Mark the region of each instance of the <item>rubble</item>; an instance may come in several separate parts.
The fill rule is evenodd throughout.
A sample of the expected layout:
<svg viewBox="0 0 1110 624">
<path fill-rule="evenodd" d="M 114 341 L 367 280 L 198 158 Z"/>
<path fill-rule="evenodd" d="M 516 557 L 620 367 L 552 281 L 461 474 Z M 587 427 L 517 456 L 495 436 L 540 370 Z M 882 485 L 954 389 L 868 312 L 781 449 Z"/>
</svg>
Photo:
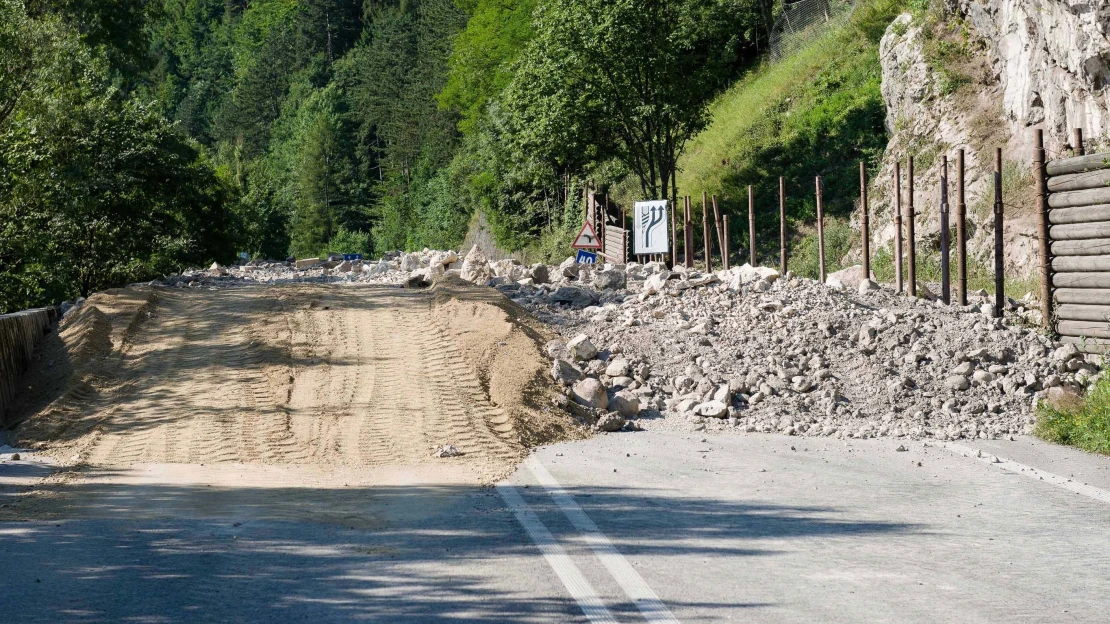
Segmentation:
<svg viewBox="0 0 1110 624">
<path fill-rule="evenodd" d="M 570 257 L 558 265 L 523 265 L 513 260 L 489 261 L 477 247 L 464 254 L 432 250 L 387 254 L 378 261 L 307 260 L 220 267 L 228 275 L 214 278 L 208 270 L 167 277 L 166 286 L 203 287 L 226 283 L 308 281 L 423 286 L 448 273 L 501 290 L 562 337 L 546 346 L 554 382 L 565 391 L 561 404 L 599 430 L 652 429 L 771 432 L 805 436 L 929 438 L 996 438 L 1032 431 L 1035 404 L 1041 400 L 1066 401 L 1100 374 L 1101 358 L 1080 353 L 1073 345 L 1056 345 L 1040 331 L 1038 305 L 1032 300 L 1008 300 L 1006 319 L 991 318 L 992 304 L 986 293 L 969 293 L 970 306 L 944 305 L 921 283 L 918 290 L 926 296 L 913 299 L 863 276 L 859 266 L 832 273 L 825 284 L 765 267 L 742 266 L 710 274 L 660 263 L 579 265 Z"/>
<path fill-rule="evenodd" d="M 568 340 L 564 345 L 549 345 L 548 352 L 566 360 L 557 366 L 555 377 L 570 385 L 572 401 L 594 409 L 598 418 L 612 412 L 627 420 L 624 428 L 775 432 L 805 436 L 931 438 L 997 438 L 1032 430 L 1035 404 L 1052 388 L 1079 389 L 1098 374 L 1101 359 L 1053 343 L 1034 325 L 1036 302 L 1010 300 L 1005 320 L 990 318 L 991 304 L 984 293 L 970 293 L 971 305 L 963 307 L 899 295 L 874 280 L 864 280 L 859 266 L 829 275 L 829 284 L 747 265 L 709 274 L 677 267 L 672 271 L 660 263 L 579 267 L 568 260 L 549 272 L 556 277 L 551 285 L 495 285 Z M 618 271 L 625 275 L 624 287 L 613 287 L 619 280 L 598 277 Z"/>
</svg>

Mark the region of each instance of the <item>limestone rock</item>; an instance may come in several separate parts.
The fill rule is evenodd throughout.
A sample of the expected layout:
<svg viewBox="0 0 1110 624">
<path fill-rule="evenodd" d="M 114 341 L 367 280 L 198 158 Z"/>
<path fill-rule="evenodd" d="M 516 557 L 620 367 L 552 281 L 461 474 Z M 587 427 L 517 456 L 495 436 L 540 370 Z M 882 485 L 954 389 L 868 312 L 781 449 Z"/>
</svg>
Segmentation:
<svg viewBox="0 0 1110 624">
<path fill-rule="evenodd" d="M 493 276 L 488 260 L 485 255 L 476 244 L 468 253 L 463 261 L 460 276 L 462 279 L 480 285 L 485 285 Z"/>
<path fill-rule="evenodd" d="M 579 361 L 587 361 L 595 359 L 598 354 L 598 350 L 585 334 L 579 334 L 569 341 L 566 346 L 567 351 L 572 358 Z"/>
<path fill-rule="evenodd" d="M 579 404 L 596 409 L 603 410 L 607 409 L 609 404 L 607 392 L 603 384 L 596 378 L 588 377 L 574 384 L 572 391 L 572 399 Z"/>
</svg>

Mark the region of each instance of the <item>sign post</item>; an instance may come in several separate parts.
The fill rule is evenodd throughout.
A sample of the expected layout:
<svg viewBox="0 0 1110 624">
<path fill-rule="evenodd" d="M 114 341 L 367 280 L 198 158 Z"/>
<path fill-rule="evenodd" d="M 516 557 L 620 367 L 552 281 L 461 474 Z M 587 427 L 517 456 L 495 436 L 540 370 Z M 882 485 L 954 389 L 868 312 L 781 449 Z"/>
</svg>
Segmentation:
<svg viewBox="0 0 1110 624">
<path fill-rule="evenodd" d="M 670 243 L 668 227 L 668 200 L 655 200 L 651 201 L 638 202 L 634 203 L 634 253 L 638 255 L 667 254 L 670 250 Z"/>
</svg>

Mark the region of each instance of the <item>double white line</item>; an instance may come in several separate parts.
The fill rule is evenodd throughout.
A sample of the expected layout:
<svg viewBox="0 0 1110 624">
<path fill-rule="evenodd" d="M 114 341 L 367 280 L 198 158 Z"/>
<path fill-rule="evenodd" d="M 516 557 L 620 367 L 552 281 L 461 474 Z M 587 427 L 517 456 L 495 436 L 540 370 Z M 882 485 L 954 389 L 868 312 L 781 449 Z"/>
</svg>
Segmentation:
<svg viewBox="0 0 1110 624">
<path fill-rule="evenodd" d="M 565 490 L 533 455 L 524 464 L 566 516 L 598 558 L 636 606 L 647 622 L 665 624 L 679 624 L 677 620 L 643 579 Z M 496 486 L 500 494 L 590 622 L 616 624 L 616 620 L 578 568 L 539 518 L 524 501 L 514 486 L 503 484 Z"/>
</svg>

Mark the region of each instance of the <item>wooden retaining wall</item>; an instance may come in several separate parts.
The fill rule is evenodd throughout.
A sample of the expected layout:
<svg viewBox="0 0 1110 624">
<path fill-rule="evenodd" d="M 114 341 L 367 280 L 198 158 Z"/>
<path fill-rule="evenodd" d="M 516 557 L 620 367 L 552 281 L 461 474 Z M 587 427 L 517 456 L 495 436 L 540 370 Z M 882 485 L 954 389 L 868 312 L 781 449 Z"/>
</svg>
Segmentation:
<svg viewBox="0 0 1110 624">
<path fill-rule="evenodd" d="M 1048 255 L 1048 285 L 1051 296 L 1054 327 L 1063 342 L 1077 344 L 1083 351 L 1099 353 L 1110 351 L 1110 153 L 1101 153 L 1049 161 L 1044 165 L 1046 199 Z"/>
<path fill-rule="evenodd" d="M 600 253 L 601 256 L 611 263 L 620 265 L 627 264 L 628 252 L 628 231 L 622 228 L 610 225 L 605 225 L 602 234 L 603 248 Z"/>
<path fill-rule="evenodd" d="M 31 310 L 0 316 L 0 424 L 4 421 L 5 409 L 13 400 L 22 375 L 30 363 L 36 345 L 57 317 L 57 310 L 52 308 Z"/>
</svg>

